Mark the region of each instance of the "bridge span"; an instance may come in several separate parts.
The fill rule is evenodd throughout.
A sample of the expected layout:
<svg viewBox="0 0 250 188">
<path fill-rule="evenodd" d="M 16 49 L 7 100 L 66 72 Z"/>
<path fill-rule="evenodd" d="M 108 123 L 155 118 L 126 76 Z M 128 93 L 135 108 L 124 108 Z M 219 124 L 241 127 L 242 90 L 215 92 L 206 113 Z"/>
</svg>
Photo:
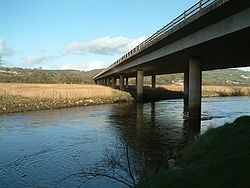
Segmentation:
<svg viewBox="0 0 250 188">
<path fill-rule="evenodd" d="M 189 109 L 189 117 L 195 119 L 200 117 L 201 109 L 201 86 L 202 80 L 201 75 L 202 71 L 225 68 L 232 68 L 250 66 L 250 0 L 201 0 L 194 5 L 161 29 L 119 59 L 114 63 L 94 77 L 95 83 L 115 87 L 116 79 L 119 79 L 120 90 L 124 90 L 124 80 L 126 77 L 126 85 L 129 78 L 136 77 L 137 91 L 137 101 L 143 100 L 143 76 L 152 76 L 152 87 L 155 87 L 155 76 L 161 74 L 184 73 L 184 106 Z"/>
</svg>

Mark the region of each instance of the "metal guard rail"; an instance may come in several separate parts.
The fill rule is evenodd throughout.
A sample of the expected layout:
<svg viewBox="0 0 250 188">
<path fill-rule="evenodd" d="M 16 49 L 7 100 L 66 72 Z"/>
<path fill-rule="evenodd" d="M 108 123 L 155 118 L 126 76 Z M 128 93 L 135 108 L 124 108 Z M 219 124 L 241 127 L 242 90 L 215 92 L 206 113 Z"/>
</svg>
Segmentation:
<svg viewBox="0 0 250 188">
<path fill-rule="evenodd" d="M 220 0 L 199 0 L 198 2 L 188 9 L 186 10 L 181 14 L 169 23 L 163 27 L 159 30 L 144 41 L 130 51 L 124 55 L 114 63 L 98 74 L 93 78 L 95 78 L 119 64 L 126 59 L 130 58 L 130 57 L 146 48 L 152 43 L 159 40 L 164 34 L 172 30 L 174 27 L 183 22 L 190 17 L 199 12 L 205 8 Z"/>
</svg>

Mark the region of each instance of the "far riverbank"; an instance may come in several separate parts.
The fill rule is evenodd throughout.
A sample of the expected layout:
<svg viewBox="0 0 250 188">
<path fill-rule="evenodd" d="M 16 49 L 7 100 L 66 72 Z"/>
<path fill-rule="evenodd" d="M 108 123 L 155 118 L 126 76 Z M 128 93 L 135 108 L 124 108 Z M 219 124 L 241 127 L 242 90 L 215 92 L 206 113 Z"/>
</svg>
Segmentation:
<svg viewBox="0 0 250 188">
<path fill-rule="evenodd" d="M 0 114 L 7 113 L 35 111 L 56 109 L 74 107 L 94 105 L 104 104 L 108 104 L 126 102 L 133 102 L 134 100 L 132 96 L 129 93 L 103 86 L 95 85 L 68 84 L 27 84 L 19 83 L 21 84 L 11 83 L 0 83 Z"/>
<path fill-rule="evenodd" d="M 0 114 L 7 113 L 19 112 L 36 111 L 54 109 L 74 107 L 82 106 L 128 102 L 134 102 L 136 97 L 136 89 L 134 86 L 130 86 L 126 91 L 121 91 L 117 89 L 113 89 L 109 87 L 97 85 L 69 84 L 36 84 L 14 83 L 0 83 Z M 144 86 L 144 102 L 156 101 L 168 99 L 175 99 L 183 97 L 183 86 L 160 85 L 154 89 L 148 86 Z M 202 97 L 214 97 L 237 96 L 250 96 L 250 87 L 230 86 L 203 86 Z"/>
</svg>

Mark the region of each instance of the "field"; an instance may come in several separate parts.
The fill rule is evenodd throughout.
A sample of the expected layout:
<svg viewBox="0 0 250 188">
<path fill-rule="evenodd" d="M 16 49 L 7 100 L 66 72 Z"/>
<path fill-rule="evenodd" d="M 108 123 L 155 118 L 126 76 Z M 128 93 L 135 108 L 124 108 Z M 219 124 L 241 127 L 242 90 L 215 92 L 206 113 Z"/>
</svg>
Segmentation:
<svg viewBox="0 0 250 188">
<path fill-rule="evenodd" d="M 0 95 L 17 95 L 30 98 L 30 97 L 34 98 L 53 99 L 73 99 L 75 100 L 89 98 L 101 98 L 110 97 L 114 95 L 112 94 L 121 94 L 124 93 L 118 90 L 111 89 L 113 88 L 97 85 L 92 85 L 70 84 L 25 84 L 19 83 L 21 84 L 11 83 L 0 83 Z"/>
<path fill-rule="evenodd" d="M 30 111 L 39 110 L 60 108 L 78 106 L 83 106 L 97 104 L 112 103 L 132 101 L 133 99 L 129 93 L 124 92 L 107 87 L 103 86 L 95 85 L 67 84 L 27 84 L 19 83 L 21 84 L 11 83 L 0 83 L 0 113 Z"/>
</svg>

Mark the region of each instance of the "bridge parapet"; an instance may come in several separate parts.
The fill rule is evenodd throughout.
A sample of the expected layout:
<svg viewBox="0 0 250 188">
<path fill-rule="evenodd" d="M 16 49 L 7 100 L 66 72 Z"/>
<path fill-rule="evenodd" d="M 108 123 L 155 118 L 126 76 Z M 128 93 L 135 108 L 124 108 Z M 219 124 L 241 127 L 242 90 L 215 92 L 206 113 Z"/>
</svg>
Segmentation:
<svg viewBox="0 0 250 188">
<path fill-rule="evenodd" d="M 128 52 L 115 62 L 104 70 L 95 76 L 94 79 L 98 78 L 100 76 L 104 73 L 112 69 L 130 58 L 156 43 L 174 32 L 179 29 L 180 29 L 180 25 L 184 24 L 185 25 L 193 21 L 198 18 L 194 16 L 198 14 L 202 15 L 202 12 L 206 13 L 205 9 L 214 5 L 215 8 L 225 3 L 230 0 L 199 0 L 199 1 L 174 19 L 166 25 L 149 37 L 144 41 Z"/>
</svg>

